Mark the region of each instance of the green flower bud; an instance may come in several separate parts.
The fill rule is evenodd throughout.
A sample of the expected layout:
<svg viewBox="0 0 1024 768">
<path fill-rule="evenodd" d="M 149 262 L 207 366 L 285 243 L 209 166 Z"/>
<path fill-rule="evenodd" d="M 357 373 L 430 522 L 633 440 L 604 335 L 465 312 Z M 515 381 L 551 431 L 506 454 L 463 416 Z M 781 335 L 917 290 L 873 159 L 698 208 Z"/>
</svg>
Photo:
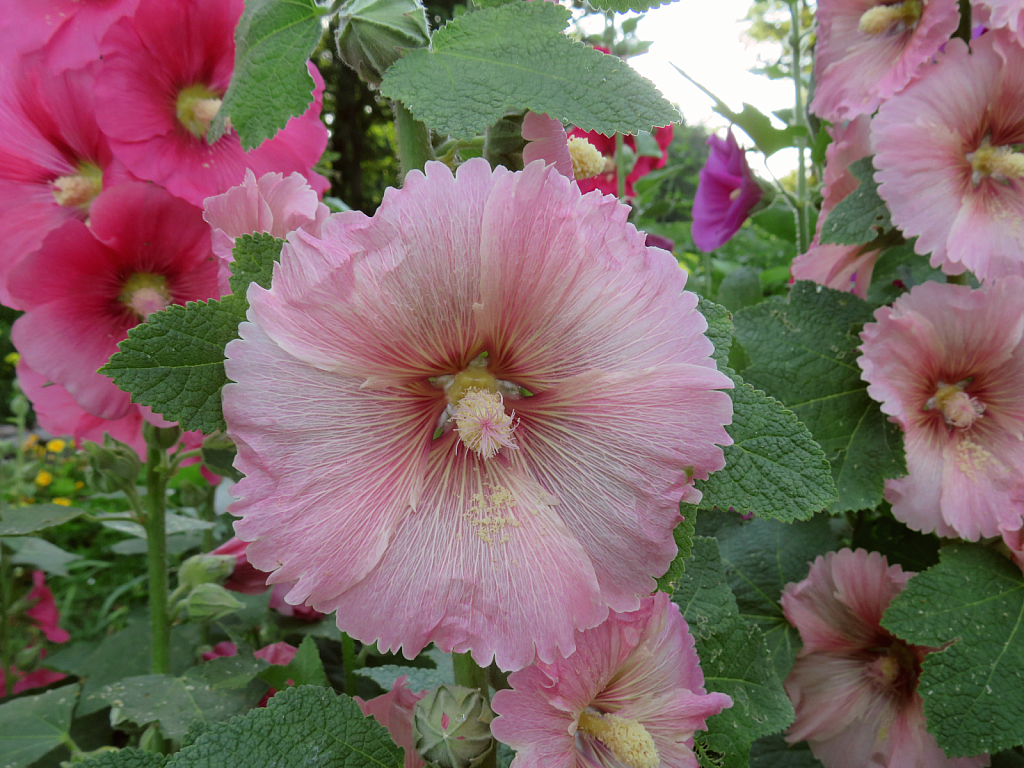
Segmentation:
<svg viewBox="0 0 1024 768">
<path fill-rule="evenodd" d="M 169 427 L 157 427 L 146 421 L 143 425 L 143 434 L 148 445 L 160 448 L 162 450 L 166 450 L 176 445 L 181 436 L 181 428 L 177 425 Z"/>
<path fill-rule="evenodd" d="M 138 478 L 142 465 L 135 450 L 126 444 L 104 434 L 103 445 L 90 442 L 85 442 L 84 447 L 89 457 L 89 479 L 92 485 L 104 492 L 113 492 L 123 489 L 125 485 L 134 484 Z"/>
<path fill-rule="evenodd" d="M 415 748 L 425 761 L 440 768 L 475 768 L 483 763 L 495 748 L 495 743 L 490 733 L 489 725 L 494 715 L 486 699 L 479 691 L 459 686 L 440 686 L 437 690 L 427 695 L 416 704 L 414 711 L 413 734 Z"/>
<path fill-rule="evenodd" d="M 188 558 L 181 564 L 178 574 L 178 584 L 190 589 L 202 584 L 217 583 L 228 577 L 232 572 L 237 562 L 234 556 L 224 555 L 198 554 Z"/>
<path fill-rule="evenodd" d="M 222 586 L 212 583 L 201 583 L 194 587 L 184 602 L 186 612 L 189 620 L 214 621 L 241 609 L 245 606 Z"/>
<path fill-rule="evenodd" d="M 379 85 L 385 72 L 402 54 L 403 49 L 426 47 L 431 42 L 424 9 L 418 0 L 351 0 L 340 9 L 336 41 L 338 53 L 346 64 L 357 72 L 365 82 Z"/>
</svg>

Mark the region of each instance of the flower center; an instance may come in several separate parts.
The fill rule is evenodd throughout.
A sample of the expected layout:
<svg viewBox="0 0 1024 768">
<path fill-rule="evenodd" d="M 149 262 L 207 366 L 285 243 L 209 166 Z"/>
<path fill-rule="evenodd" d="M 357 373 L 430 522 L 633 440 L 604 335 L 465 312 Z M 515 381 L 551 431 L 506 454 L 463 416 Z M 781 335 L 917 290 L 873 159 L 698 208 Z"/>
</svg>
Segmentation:
<svg viewBox="0 0 1024 768">
<path fill-rule="evenodd" d="M 941 381 L 937 382 L 937 392 L 925 403 L 925 410 L 939 409 L 942 414 L 947 425 L 961 429 L 965 429 L 971 426 L 985 412 L 985 405 L 976 398 L 963 391 L 972 379 L 966 379 L 955 384 L 947 384 Z"/>
<path fill-rule="evenodd" d="M 992 177 L 1000 181 L 1004 181 L 1024 177 L 1024 153 L 1015 150 L 1010 146 L 992 146 L 987 136 L 976 151 L 966 154 L 965 157 L 972 166 L 972 182 L 976 188 L 984 177 Z"/>
<path fill-rule="evenodd" d="M 78 206 L 87 209 L 89 204 L 100 192 L 102 188 L 102 170 L 97 166 L 91 163 L 83 163 L 79 169 L 79 173 L 74 175 L 62 176 L 54 180 L 52 193 L 56 202 L 60 205 L 66 207 Z"/>
<path fill-rule="evenodd" d="M 605 157 L 585 137 L 571 137 L 568 143 L 568 147 L 571 159 L 575 180 L 581 180 L 591 178 L 601 173 L 605 166 Z"/>
<path fill-rule="evenodd" d="M 487 353 L 481 353 L 459 374 L 439 376 L 430 380 L 437 386 L 443 388 L 449 403 L 439 421 L 435 437 L 439 436 L 449 421 L 454 420 L 461 441 L 484 459 L 490 459 L 503 448 L 514 450 L 518 449 L 512 434 L 516 426 L 513 414 L 505 413 L 504 395 L 518 396 L 519 389 L 515 384 L 497 379 L 487 369 L 488 360 Z"/>
<path fill-rule="evenodd" d="M 179 122 L 194 135 L 199 138 L 204 138 L 214 117 L 220 108 L 222 101 L 218 95 L 202 84 L 196 84 L 183 89 L 179 93 L 176 104 L 176 112 Z"/>
<path fill-rule="evenodd" d="M 915 25 L 920 18 L 922 11 L 922 0 L 906 0 L 898 3 L 879 5 L 867 10 L 861 17 L 859 21 L 859 28 L 861 32 L 873 36 L 895 32 L 900 32 Z"/>
<path fill-rule="evenodd" d="M 165 276 L 149 273 L 135 273 L 124 283 L 118 300 L 130 309 L 138 316 L 140 320 L 145 321 L 151 313 L 163 310 L 171 303 Z"/>
<path fill-rule="evenodd" d="M 623 718 L 613 714 L 592 713 L 584 711 L 580 716 L 577 729 L 595 738 L 604 744 L 619 761 L 632 768 L 656 768 L 660 762 L 660 757 L 652 737 L 638 721 Z"/>
</svg>

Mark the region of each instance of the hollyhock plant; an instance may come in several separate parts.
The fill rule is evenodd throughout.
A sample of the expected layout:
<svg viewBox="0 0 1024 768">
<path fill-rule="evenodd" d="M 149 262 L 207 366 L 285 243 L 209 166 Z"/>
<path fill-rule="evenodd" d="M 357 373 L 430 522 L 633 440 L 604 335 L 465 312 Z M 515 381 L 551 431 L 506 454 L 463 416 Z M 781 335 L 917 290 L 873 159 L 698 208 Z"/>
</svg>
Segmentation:
<svg viewBox="0 0 1024 768">
<path fill-rule="evenodd" d="M 301 116 L 292 119 L 278 135 L 246 153 L 233 129 L 210 145 L 206 133 L 228 87 L 234 63 L 233 32 L 243 9 L 243 0 L 141 0 L 136 14 L 115 24 L 102 42 L 103 66 L 96 83 L 97 118 L 114 151 L 134 175 L 162 184 L 172 193 L 200 206 L 205 198 L 242 183 L 247 167 L 260 176 L 267 172 L 301 173 L 319 194 L 327 188 L 328 181 L 311 170 L 325 149 L 329 133 L 319 119 L 323 81 L 315 67 L 308 67 L 315 82 L 313 105 Z"/>
<path fill-rule="evenodd" d="M 626 614 L 612 613 L 604 624 L 577 634 L 575 654 L 549 663 L 538 662 L 509 676 L 510 689 L 496 692 L 492 708 L 500 715 L 491 725 L 495 737 L 518 751 L 511 768 L 697 768 L 698 762 L 692 750 L 694 730 L 704 729 L 706 719 L 733 705 L 729 696 L 721 693 L 707 693 L 690 631 L 677 606 L 662 591 L 644 599 L 639 609 Z"/>
<path fill-rule="evenodd" d="M 220 289 L 222 294 L 231 293 L 229 279 L 235 239 L 243 234 L 262 232 L 281 238 L 299 228 L 319 237 L 323 222 L 331 212 L 301 174 L 293 173 L 286 177 L 279 173 L 266 173 L 257 180 L 251 169 L 246 169 L 244 182 L 220 195 L 207 198 L 204 202 L 204 218 L 212 228 L 212 243 L 214 252 L 220 260 Z"/>
<path fill-rule="evenodd" d="M 249 563 L 246 554 L 247 543 L 234 537 L 210 552 L 215 555 L 230 555 L 236 558 L 235 568 L 224 585 L 226 589 L 244 594 L 261 594 L 268 589 L 267 579 L 270 574 L 258 570 Z M 269 607 L 285 616 L 296 618 L 311 622 L 320 620 L 325 615 L 305 605 L 292 605 L 286 602 L 284 598 L 291 585 L 285 584 L 274 584 L 272 590 Z"/>
<path fill-rule="evenodd" d="M 826 768 L 898 768 L 972 768 L 989 765 L 988 756 L 947 758 L 925 726 L 922 700 L 917 688 L 923 658 L 936 649 L 906 644 L 879 625 L 884 611 L 913 574 L 896 565 L 889 566 L 885 557 L 875 552 L 845 549 L 816 558 L 805 581 L 787 584 L 780 599 L 786 619 L 799 630 L 803 646 L 784 685 L 796 711 L 796 719 L 785 738 L 792 744 L 806 739 L 815 755 Z"/>
<path fill-rule="evenodd" d="M 870 118 L 861 116 L 843 125 L 830 126 L 827 130 L 833 139 L 826 150 L 826 163 L 822 191 L 823 199 L 814 239 L 808 251 L 794 259 L 790 270 L 796 280 L 810 280 L 837 290 L 851 291 L 861 298 L 866 298 L 875 262 L 880 254 L 878 249 L 866 250 L 860 245 L 851 246 L 820 243 L 822 226 L 833 208 L 859 186 L 859 182 L 849 169 L 850 164 L 872 154 L 870 139 Z"/>
<path fill-rule="evenodd" d="M 696 247 L 706 252 L 714 250 L 732 238 L 749 215 L 750 211 L 760 200 L 763 194 L 747 163 L 744 150 L 740 148 L 730 128 L 724 140 L 714 135 L 710 136 L 707 141 L 710 151 L 704 167 L 700 172 L 698 186 L 692 209 L 693 220 L 691 233 Z"/>
<path fill-rule="evenodd" d="M 396 744 L 404 749 L 404 768 L 423 768 L 426 764 L 415 749 L 413 731 L 413 711 L 417 702 L 425 696 L 427 691 L 413 692 L 408 685 L 407 676 L 403 675 L 394 681 L 391 691 L 366 701 L 357 696 L 353 698 L 359 705 L 364 715 L 371 716 L 386 728 Z"/>
<path fill-rule="evenodd" d="M 196 208 L 151 184 L 130 181 L 103 192 L 91 204 L 89 226 L 73 219 L 48 236 L 38 251 L 23 261 L 11 275 L 9 289 L 17 302 L 28 311 L 15 322 L 11 337 L 28 367 L 65 389 L 88 414 L 111 420 L 123 419 L 134 407 L 129 396 L 97 371 L 117 350 L 117 344 L 127 337 L 128 330 L 169 304 L 205 300 L 217 295 L 217 265 L 210 248 L 210 231 Z"/>
<path fill-rule="evenodd" d="M 817 85 L 810 111 L 834 123 L 873 113 L 879 105 L 905 88 L 949 39 L 959 26 L 958 0 L 906 0 L 894 3 L 877 0 L 820 0 L 816 14 L 818 34 L 815 50 L 815 69 Z"/>
<path fill-rule="evenodd" d="M 888 203 L 893 223 L 908 237 L 919 236 L 914 249 L 919 254 L 931 253 L 931 264 L 953 275 L 970 269 L 982 281 L 1024 272 L 1024 155 L 1016 149 L 1024 139 L 1024 50 L 1010 39 L 1007 32 L 987 32 L 972 43 L 971 52 L 961 40 L 951 41 L 936 65 L 929 67 L 918 81 L 883 106 L 871 125 L 879 194 Z"/>
<path fill-rule="evenodd" d="M 575 630 L 597 626 L 610 610 L 635 610 L 677 553 L 671 530 L 679 521 L 679 502 L 700 497 L 691 481 L 722 467 L 731 409 L 728 378 L 716 370 L 695 295 L 683 291 L 687 276 L 667 253 L 644 245 L 644 235 L 625 222 L 629 209 L 607 196 L 585 194 L 552 167 L 536 161 L 515 174 L 476 158 L 460 166 L 457 177 L 442 163 L 408 175 L 403 190 L 389 190 L 373 219 L 353 211 L 328 218 L 320 240 L 300 230 L 289 236 L 270 290 L 249 286 L 250 318 L 227 348 L 228 383 L 223 392 L 228 432 L 239 448 L 236 466 L 247 476 L 233 488 L 236 534 L 250 543 L 246 557 L 275 583 L 296 582 L 286 599 L 338 614 L 339 627 L 360 640 L 413 657 L 429 642 L 511 670 L 572 652 Z"/>
<path fill-rule="evenodd" d="M 33 589 L 28 593 L 27 599 L 33 603 L 25 612 L 25 616 L 43 633 L 47 640 L 54 643 L 64 643 L 70 639 L 70 635 L 59 626 L 60 616 L 52 593 L 45 581 L 45 573 L 39 569 L 32 572 Z"/>
<path fill-rule="evenodd" d="M 583 193 L 597 189 L 607 195 L 618 195 L 618 178 L 614 160 L 616 145 L 615 137 L 601 134 L 594 131 L 586 132 L 574 127 L 569 133 L 570 151 L 572 151 L 574 141 L 584 140 L 604 158 L 603 168 L 598 173 L 587 178 L 580 178 L 578 183 Z M 652 171 L 664 167 L 668 158 L 668 148 L 674 136 L 674 125 L 655 128 L 652 135 L 661 152 L 660 156 L 637 155 L 632 170 L 626 175 L 625 194 L 628 198 L 634 197 L 636 193 L 634 185 L 638 180 Z M 576 150 L 585 160 L 586 173 L 594 172 L 596 166 L 592 151 L 587 151 L 583 145 L 579 145 Z M 637 148 L 636 137 L 627 134 L 623 139 L 623 144 L 636 154 Z"/>
<path fill-rule="evenodd" d="M 1020 528 L 1024 510 L 1024 314 L 1021 303 L 1024 279 L 1010 276 L 982 289 L 930 282 L 915 287 L 889 307 L 880 308 L 861 334 L 863 355 L 858 360 L 871 397 L 882 403 L 881 410 L 904 429 L 908 476 L 886 482 L 886 499 L 891 502 L 893 515 L 913 529 L 972 540 L 1000 535 L 1000 528 Z"/>
</svg>

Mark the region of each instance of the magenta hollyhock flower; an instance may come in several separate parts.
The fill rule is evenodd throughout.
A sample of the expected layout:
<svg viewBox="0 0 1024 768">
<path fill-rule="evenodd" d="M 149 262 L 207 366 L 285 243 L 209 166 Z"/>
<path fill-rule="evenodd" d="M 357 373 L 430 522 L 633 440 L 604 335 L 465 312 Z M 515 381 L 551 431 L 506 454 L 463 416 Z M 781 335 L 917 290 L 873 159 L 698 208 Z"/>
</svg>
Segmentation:
<svg viewBox="0 0 1024 768">
<path fill-rule="evenodd" d="M 510 690 L 497 691 L 491 706 L 500 716 L 491 723 L 494 737 L 518 750 L 511 768 L 697 768 L 698 762 L 692 751 L 694 730 L 704 729 L 706 719 L 733 705 L 729 695 L 706 692 L 693 638 L 677 606 L 662 591 L 643 599 L 639 609 L 630 613 L 612 613 L 604 624 L 577 634 L 575 652 L 568 658 L 536 663 L 509 676 Z"/>
<path fill-rule="evenodd" d="M 797 713 L 786 739 L 792 744 L 807 739 L 814 755 L 828 768 L 974 768 L 990 764 L 988 756 L 947 758 L 925 727 L 922 700 L 917 688 L 923 658 L 936 649 L 907 644 L 886 631 L 879 623 L 892 598 L 901 592 L 913 573 L 903 571 L 899 565 L 889 566 L 885 557 L 875 552 L 845 549 L 816 558 L 805 581 L 787 584 L 780 599 L 787 620 L 800 631 L 803 646 L 784 685 Z"/>
<path fill-rule="evenodd" d="M 220 289 L 222 294 L 230 293 L 229 277 L 235 239 L 241 235 L 265 232 L 280 238 L 300 228 L 318 237 L 325 219 L 330 213 L 330 209 L 319 201 L 319 197 L 301 174 L 293 173 L 286 177 L 279 173 L 266 173 L 257 180 L 251 169 L 246 169 L 244 182 L 220 195 L 206 198 L 204 202 L 204 218 L 212 228 L 212 243 L 214 252 L 220 260 Z"/>
<path fill-rule="evenodd" d="M 9 286 L 13 298 L 28 311 L 15 322 L 11 337 L 28 367 L 65 388 L 87 413 L 106 419 L 122 419 L 134 408 L 129 396 L 97 371 L 117 350 L 117 344 L 127 337 L 128 330 L 169 304 L 204 300 L 218 295 L 216 282 L 217 264 L 210 249 L 210 231 L 196 208 L 151 184 L 130 181 L 103 192 L 91 204 L 89 226 L 72 219 L 50 234 L 37 252 L 25 259 L 11 274 Z"/>
<path fill-rule="evenodd" d="M 794 259 L 790 270 L 796 280 L 810 280 L 837 290 L 851 291 L 861 298 L 866 298 L 874 265 L 880 253 L 878 249 L 865 251 L 862 245 L 851 246 L 820 243 L 822 226 L 833 208 L 859 186 L 859 181 L 849 170 L 850 164 L 872 154 L 870 139 L 870 118 L 861 116 L 844 124 L 826 128 L 833 139 L 826 150 L 826 163 L 822 191 L 823 199 L 814 238 L 808 251 Z"/>
<path fill-rule="evenodd" d="M 1024 272 L 1024 154 L 1016 149 L 1024 139 L 1024 50 L 1003 32 L 988 32 L 972 42 L 972 53 L 962 41 L 952 40 L 936 65 L 929 67 L 918 81 L 883 106 L 871 125 L 880 195 L 889 205 L 893 222 L 908 237 L 917 236 L 916 253 L 931 254 L 931 264 L 953 275 L 968 269 L 983 281 Z"/>
<path fill-rule="evenodd" d="M 1024 279 L 1010 276 L 978 291 L 965 286 L 928 282 L 913 288 L 892 305 L 875 311 L 876 322 L 867 324 L 861 334 L 863 355 L 858 360 L 871 397 L 882 404 L 880 409 L 904 429 L 908 476 L 886 482 L 886 499 L 891 502 L 894 516 L 916 530 L 972 540 L 1000 535 L 1000 528 L 1019 528 L 1024 514 L 1024 309 Z"/>
<path fill-rule="evenodd" d="M 394 682 L 391 691 L 366 701 L 357 696 L 353 697 L 365 716 L 371 716 L 387 729 L 394 742 L 404 749 L 404 768 L 423 768 L 426 764 L 416 751 L 413 733 L 413 711 L 417 702 L 426 695 L 427 691 L 413 692 L 407 684 L 407 678 L 404 674 Z"/>
<path fill-rule="evenodd" d="M 278 135 L 249 152 L 243 151 L 239 138 L 233 130 L 209 145 L 205 135 L 228 87 L 234 63 L 233 31 L 243 9 L 243 0 L 140 0 L 137 12 L 114 25 L 102 42 L 103 66 L 96 83 L 97 118 L 114 152 L 134 174 L 162 185 L 172 193 L 200 206 L 204 199 L 242 183 L 247 167 L 260 176 L 271 171 L 302 174 L 317 192 L 324 192 L 329 182 L 311 170 L 325 149 L 329 133 L 319 118 L 323 80 L 313 65 L 308 68 L 315 81 L 314 102 L 303 115 L 292 119 Z"/>
<path fill-rule="evenodd" d="M 224 585 L 226 589 L 244 594 L 261 594 L 268 589 L 268 573 L 258 570 L 248 562 L 246 555 L 247 542 L 233 537 L 210 553 L 217 555 L 230 555 L 236 557 L 235 568 Z M 285 596 L 291 587 L 291 584 L 274 584 L 270 599 L 269 607 L 285 616 L 312 622 L 319 621 L 325 615 L 305 605 L 291 605 L 285 601 Z"/>
<path fill-rule="evenodd" d="M 250 319 L 227 349 L 226 417 L 245 479 L 234 487 L 236 530 L 254 567 L 273 572 L 270 582 L 295 582 L 287 600 L 338 614 L 339 627 L 364 642 L 413 657 L 429 642 L 508 669 L 572 652 L 575 630 L 596 626 L 613 610 L 634 610 L 677 552 L 671 530 L 679 521 L 679 501 L 698 497 L 691 481 L 722 467 L 731 409 L 728 378 L 716 370 L 694 295 L 683 290 L 687 276 L 666 252 L 645 247 L 643 235 L 626 223 L 628 208 L 607 196 L 585 194 L 552 167 L 536 161 L 515 174 L 476 158 L 460 166 L 457 178 L 441 163 L 407 176 L 403 190 L 389 190 L 373 219 L 353 211 L 328 218 L 321 241 L 300 230 L 289 236 L 270 291 L 249 286 Z"/>
<path fill-rule="evenodd" d="M 70 638 L 69 634 L 59 626 L 60 616 L 52 593 L 45 581 L 45 573 L 39 569 L 32 572 L 33 589 L 25 596 L 32 604 L 25 612 L 25 616 L 39 629 L 50 642 L 57 643 L 67 642 Z"/>
<path fill-rule="evenodd" d="M 65 679 L 65 674 L 41 667 L 27 673 L 12 666 L 8 670 L 16 678 L 11 692 L 13 696 L 25 691 L 49 685 L 55 682 Z M 7 696 L 5 675 L 0 674 L 0 698 Z M 40 661 L 46 656 L 45 650 L 40 650 L 39 655 Z"/>
<path fill-rule="evenodd" d="M 594 176 L 580 179 L 578 183 L 582 192 L 588 192 L 598 189 L 605 195 L 618 195 L 618 179 L 614 161 L 616 144 L 614 136 L 606 136 L 595 131 L 586 132 L 574 127 L 568 134 L 570 141 L 574 139 L 584 139 L 605 158 L 604 170 Z M 625 188 L 626 197 L 634 197 L 636 193 L 634 185 L 638 180 L 652 171 L 664 167 L 668 158 L 668 148 L 674 136 L 674 125 L 655 128 L 652 134 L 662 154 L 657 157 L 645 155 L 637 155 L 632 170 L 627 174 Z M 635 153 L 637 149 L 636 138 L 631 135 L 624 135 L 623 144 Z"/>
<path fill-rule="evenodd" d="M 959 16 L 957 0 L 908 0 L 892 3 L 879 0 L 821 0 L 817 7 L 818 36 L 815 51 L 816 92 L 810 107 L 812 112 L 834 123 L 873 113 L 879 105 L 905 88 L 958 28 Z"/>
<path fill-rule="evenodd" d="M 706 252 L 716 249 L 729 240 L 739 229 L 763 194 L 747 163 L 744 150 L 740 148 L 730 128 L 725 140 L 711 134 L 706 142 L 710 148 L 709 156 L 699 175 L 699 181 L 692 208 L 693 219 L 691 233 L 695 246 Z"/>
</svg>

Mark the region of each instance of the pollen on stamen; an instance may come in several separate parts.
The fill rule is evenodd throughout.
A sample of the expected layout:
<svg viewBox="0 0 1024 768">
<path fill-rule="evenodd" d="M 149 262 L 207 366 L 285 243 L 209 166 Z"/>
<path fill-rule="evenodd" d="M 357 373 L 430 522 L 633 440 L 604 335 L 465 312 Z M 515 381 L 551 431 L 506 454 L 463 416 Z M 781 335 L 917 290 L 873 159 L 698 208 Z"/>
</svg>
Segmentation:
<svg viewBox="0 0 1024 768">
<path fill-rule="evenodd" d="M 478 388 L 473 388 L 461 397 L 452 416 L 456 423 L 456 429 L 462 442 L 486 460 L 491 458 L 504 448 L 512 450 L 518 450 L 513 435 L 516 424 L 513 420 L 514 414 L 505 413 L 502 395 Z"/>
<path fill-rule="evenodd" d="M 579 716 L 578 729 L 602 742 L 619 761 L 632 768 L 656 768 L 660 763 L 660 756 L 651 735 L 639 722 L 612 714 L 595 714 L 585 711 Z"/>
<path fill-rule="evenodd" d="M 581 180 L 591 178 L 603 172 L 605 165 L 605 157 L 586 138 L 577 136 L 569 139 L 568 146 L 573 169 L 574 179 Z"/>
<path fill-rule="evenodd" d="M 873 7 L 866 11 L 860 18 L 858 27 L 861 32 L 873 36 L 887 33 L 893 29 L 904 29 L 917 23 L 920 18 L 922 10 L 922 3 L 918 0 L 904 0 L 906 1 L 890 5 L 884 4 Z"/>
</svg>

